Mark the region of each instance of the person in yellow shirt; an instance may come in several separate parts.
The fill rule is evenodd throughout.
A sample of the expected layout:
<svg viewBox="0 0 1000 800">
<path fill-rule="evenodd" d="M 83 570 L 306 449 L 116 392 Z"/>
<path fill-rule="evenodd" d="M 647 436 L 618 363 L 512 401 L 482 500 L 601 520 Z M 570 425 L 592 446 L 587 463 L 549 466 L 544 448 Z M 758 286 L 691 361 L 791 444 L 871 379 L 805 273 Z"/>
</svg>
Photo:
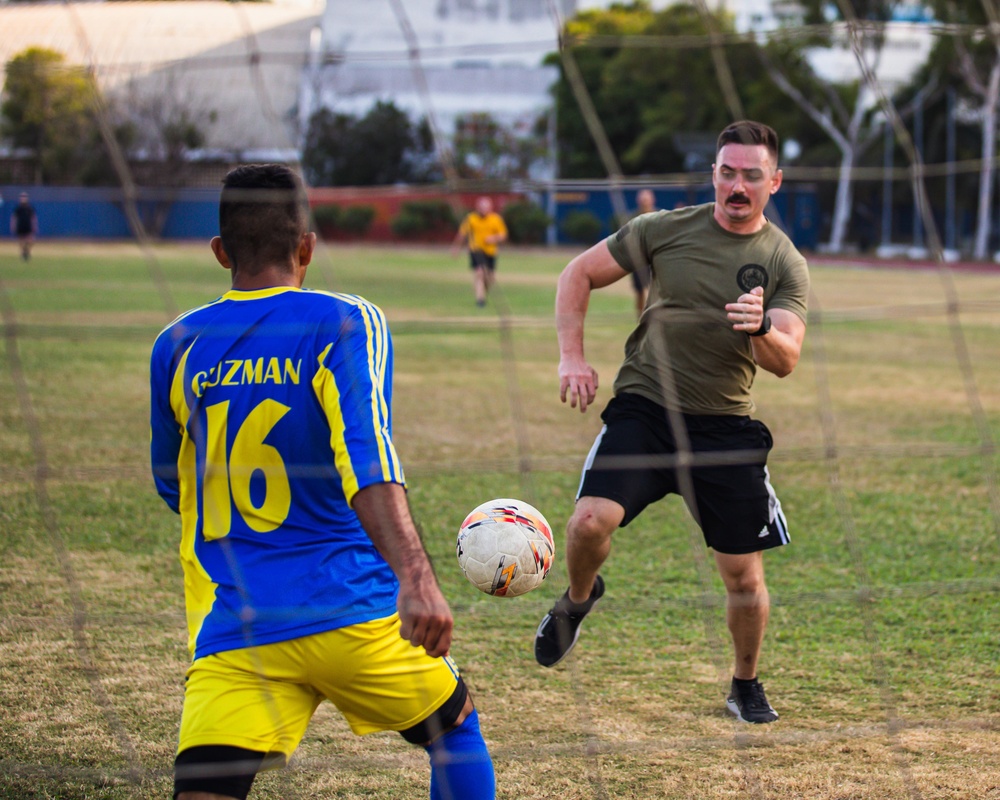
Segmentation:
<svg viewBox="0 0 1000 800">
<path fill-rule="evenodd" d="M 459 247 L 465 241 L 470 255 L 470 267 L 473 272 L 473 281 L 476 305 L 480 307 L 484 306 L 488 292 L 494 283 L 498 245 L 508 239 L 508 232 L 502 216 L 493 211 L 492 201 L 489 197 L 483 196 L 477 199 L 475 209 L 464 218 L 455 237 L 453 244 L 453 252 L 457 255 Z"/>
</svg>

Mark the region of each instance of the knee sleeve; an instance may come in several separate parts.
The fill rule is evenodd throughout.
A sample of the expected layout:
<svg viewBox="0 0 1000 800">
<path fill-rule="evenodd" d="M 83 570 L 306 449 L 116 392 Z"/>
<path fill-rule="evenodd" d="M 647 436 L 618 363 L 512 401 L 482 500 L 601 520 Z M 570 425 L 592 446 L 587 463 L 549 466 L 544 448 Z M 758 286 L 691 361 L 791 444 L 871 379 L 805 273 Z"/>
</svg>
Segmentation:
<svg viewBox="0 0 1000 800">
<path fill-rule="evenodd" d="M 184 750 L 175 759 L 174 799 L 182 792 L 205 792 L 223 795 L 245 800 L 258 771 L 265 766 L 266 753 L 231 746 L 194 746 Z"/>
<path fill-rule="evenodd" d="M 401 736 L 411 744 L 424 745 L 434 740 L 444 732 L 450 729 L 461 714 L 468 696 L 468 690 L 463 680 L 459 677 L 455 689 L 450 697 L 436 710 L 421 722 L 407 729 L 400 731 Z"/>
<path fill-rule="evenodd" d="M 493 764 L 480 730 L 477 711 L 473 710 L 459 726 L 448 731 L 425 747 L 430 756 L 431 770 L 430 800 L 494 800 L 496 788 Z"/>
</svg>

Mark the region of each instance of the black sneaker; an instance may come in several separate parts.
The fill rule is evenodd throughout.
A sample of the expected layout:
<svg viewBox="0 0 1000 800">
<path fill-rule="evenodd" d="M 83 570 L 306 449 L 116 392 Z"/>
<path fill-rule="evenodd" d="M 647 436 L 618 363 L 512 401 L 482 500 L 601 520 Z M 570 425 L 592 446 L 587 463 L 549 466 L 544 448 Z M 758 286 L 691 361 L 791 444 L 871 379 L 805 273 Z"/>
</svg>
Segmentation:
<svg viewBox="0 0 1000 800">
<path fill-rule="evenodd" d="M 728 710 L 743 722 L 761 724 L 773 722 L 778 719 L 778 715 L 768 702 L 762 685 L 756 678 L 751 682 L 744 682 L 740 684 L 734 679 L 731 685 L 731 690 L 726 702 Z"/>
<path fill-rule="evenodd" d="M 569 654 L 578 639 L 581 624 L 584 618 L 603 595 L 605 590 L 603 579 L 598 575 L 595 580 L 589 599 L 580 605 L 570 601 L 567 590 L 540 623 L 536 633 L 534 650 L 536 659 L 541 666 L 548 667 L 555 666 Z"/>
</svg>

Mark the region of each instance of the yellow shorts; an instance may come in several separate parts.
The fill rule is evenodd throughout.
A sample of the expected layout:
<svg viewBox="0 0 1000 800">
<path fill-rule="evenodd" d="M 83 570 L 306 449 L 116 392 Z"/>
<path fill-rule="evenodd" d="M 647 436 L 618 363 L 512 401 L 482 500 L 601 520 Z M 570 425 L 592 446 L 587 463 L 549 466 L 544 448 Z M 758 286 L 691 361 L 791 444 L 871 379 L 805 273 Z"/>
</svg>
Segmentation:
<svg viewBox="0 0 1000 800">
<path fill-rule="evenodd" d="M 403 731 L 425 720 L 451 696 L 458 684 L 458 671 L 450 658 L 430 658 L 422 647 L 415 647 L 399 636 L 400 620 L 397 615 L 283 642 L 218 653 L 194 660 L 187 672 L 178 753 L 193 746 L 224 745 L 289 756 L 298 745 L 315 710 L 323 699 L 328 699 L 341 711 L 356 735 L 385 730 Z"/>
</svg>

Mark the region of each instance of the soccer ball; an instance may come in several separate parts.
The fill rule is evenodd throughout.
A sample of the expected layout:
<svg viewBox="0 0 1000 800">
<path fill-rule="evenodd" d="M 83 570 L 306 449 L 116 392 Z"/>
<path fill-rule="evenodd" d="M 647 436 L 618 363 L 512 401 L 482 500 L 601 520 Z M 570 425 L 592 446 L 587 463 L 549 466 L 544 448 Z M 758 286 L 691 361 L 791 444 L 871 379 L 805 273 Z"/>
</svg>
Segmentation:
<svg viewBox="0 0 1000 800">
<path fill-rule="evenodd" d="M 528 503 L 513 499 L 500 498 L 484 503 L 473 510 L 461 525 L 456 542 L 456 551 L 459 564 L 468 580 L 478 589 L 490 595 L 506 597 L 518 596 L 538 587 L 547 575 L 554 559 L 554 541 L 550 526 L 540 512 Z"/>
</svg>

